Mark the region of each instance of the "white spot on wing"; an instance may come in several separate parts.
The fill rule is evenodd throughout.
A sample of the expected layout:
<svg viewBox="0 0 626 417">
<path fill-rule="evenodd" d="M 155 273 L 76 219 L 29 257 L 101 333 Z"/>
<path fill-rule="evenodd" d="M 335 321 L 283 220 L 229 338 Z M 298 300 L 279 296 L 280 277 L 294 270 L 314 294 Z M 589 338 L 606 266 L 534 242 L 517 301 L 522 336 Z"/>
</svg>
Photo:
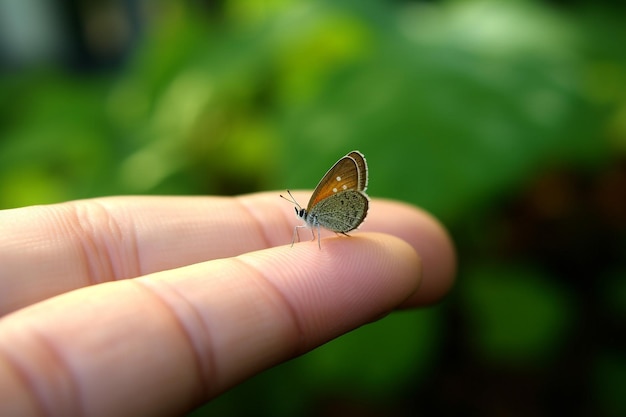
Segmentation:
<svg viewBox="0 0 626 417">
<path fill-rule="evenodd" d="M 338 191 L 337 188 L 333 188 L 333 192 L 336 193 Z"/>
<path fill-rule="evenodd" d="M 337 176 L 336 179 L 336 181 L 341 181 L 341 176 Z"/>
</svg>

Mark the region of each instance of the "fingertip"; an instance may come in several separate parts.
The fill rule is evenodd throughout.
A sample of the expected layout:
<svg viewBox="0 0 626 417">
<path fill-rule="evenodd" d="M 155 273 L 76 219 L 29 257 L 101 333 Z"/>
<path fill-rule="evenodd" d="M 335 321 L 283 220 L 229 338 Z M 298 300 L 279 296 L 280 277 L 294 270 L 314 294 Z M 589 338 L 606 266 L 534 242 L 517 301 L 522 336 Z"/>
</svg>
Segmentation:
<svg viewBox="0 0 626 417">
<path fill-rule="evenodd" d="M 304 345 L 310 348 L 381 316 L 398 307 L 419 288 L 421 277 L 421 259 L 412 246 L 403 240 L 391 235 L 379 233 L 356 233 L 349 236 L 334 236 L 321 239 L 321 250 L 317 241 L 308 241 L 269 249 L 246 255 L 246 262 L 254 264 L 258 270 L 270 270 L 275 272 L 267 276 L 275 288 L 280 288 L 285 297 L 298 313 L 301 331 L 312 339 Z"/>
<path fill-rule="evenodd" d="M 350 233 L 350 239 L 356 239 L 368 232 L 379 232 L 394 236 L 408 243 L 420 256 L 423 271 L 420 288 L 403 306 L 407 308 L 432 304 L 442 299 L 450 290 L 454 284 L 457 265 L 455 249 L 451 238 L 443 224 L 431 214 L 413 205 L 401 201 L 373 198 L 370 203 L 370 207 L 367 217 L 358 230 Z M 279 217 L 282 222 L 269 225 L 266 234 L 273 237 L 268 241 L 291 242 L 294 224 L 298 224 L 293 218 L 293 209 L 286 205 L 282 206 L 284 216 Z M 342 243 L 346 236 L 335 236 L 330 232 L 322 229 L 322 252 L 325 246 L 333 245 L 335 241 Z M 307 245 L 319 252 L 317 240 L 310 241 L 306 230 L 301 230 L 300 234 L 303 241 L 293 246 Z M 292 192 L 297 199 L 306 200 L 304 192 Z M 276 195 L 267 203 L 276 209 Z M 354 246 L 354 242 L 348 241 L 349 246 Z M 263 198 L 271 196 L 262 193 Z M 260 195 L 252 195 L 256 198 Z M 330 239 L 324 237 L 330 235 Z"/>
<path fill-rule="evenodd" d="M 420 256 L 423 266 L 422 281 L 419 290 L 404 303 L 403 307 L 414 307 L 432 304 L 438 301 L 446 295 L 454 284 L 457 265 L 456 252 L 451 238 L 443 224 L 431 214 L 412 205 L 406 203 L 390 200 L 378 200 L 372 206 L 370 222 L 365 225 L 367 230 L 376 230 L 391 234 L 407 242 Z"/>
<path fill-rule="evenodd" d="M 422 211 L 423 220 L 420 226 L 421 238 L 414 240 L 413 245 L 424 262 L 424 275 L 421 287 L 413 296 L 406 301 L 405 306 L 411 306 L 429 305 L 439 301 L 448 294 L 455 282 L 457 266 L 456 251 L 451 237 L 445 227 L 438 220 L 428 213 Z"/>
</svg>

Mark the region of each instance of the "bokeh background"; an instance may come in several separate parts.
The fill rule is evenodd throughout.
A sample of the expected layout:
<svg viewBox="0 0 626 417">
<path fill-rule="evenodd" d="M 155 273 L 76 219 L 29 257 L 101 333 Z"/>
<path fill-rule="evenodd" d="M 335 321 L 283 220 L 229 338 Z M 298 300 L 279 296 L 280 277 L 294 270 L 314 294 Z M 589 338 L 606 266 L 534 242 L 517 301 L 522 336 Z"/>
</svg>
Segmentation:
<svg viewBox="0 0 626 417">
<path fill-rule="evenodd" d="M 115 194 L 225 194 L 313 187 L 331 163 L 354 148 L 366 154 L 370 168 L 370 196 L 405 200 L 430 210 L 449 228 L 458 248 L 460 265 L 457 287 L 443 303 L 425 310 L 396 313 L 252 379 L 201 408 L 191 415 L 344 416 L 476 415 L 491 416 L 626 416 L 626 12 L 618 1 L 389 1 L 277 1 L 5 0 L 0 3 L 0 209 Z"/>
</svg>

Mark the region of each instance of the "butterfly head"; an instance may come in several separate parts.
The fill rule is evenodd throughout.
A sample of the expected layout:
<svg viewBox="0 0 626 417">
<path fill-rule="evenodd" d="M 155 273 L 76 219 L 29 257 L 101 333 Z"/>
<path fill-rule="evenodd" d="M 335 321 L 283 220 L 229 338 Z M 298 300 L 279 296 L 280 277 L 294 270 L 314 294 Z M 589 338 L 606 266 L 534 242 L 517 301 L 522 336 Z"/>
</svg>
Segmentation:
<svg viewBox="0 0 626 417">
<path fill-rule="evenodd" d="M 289 198 L 286 197 L 282 195 L 280 195 L 280 197 L 291 203 L 295 205 L 294 209 L 297 217 L 298 217 L 306 221 L 308 214 L 306 209 L 300 206 L 289 190 L 287 190 L 287 192 L 289 196 Z"/>
</svg>

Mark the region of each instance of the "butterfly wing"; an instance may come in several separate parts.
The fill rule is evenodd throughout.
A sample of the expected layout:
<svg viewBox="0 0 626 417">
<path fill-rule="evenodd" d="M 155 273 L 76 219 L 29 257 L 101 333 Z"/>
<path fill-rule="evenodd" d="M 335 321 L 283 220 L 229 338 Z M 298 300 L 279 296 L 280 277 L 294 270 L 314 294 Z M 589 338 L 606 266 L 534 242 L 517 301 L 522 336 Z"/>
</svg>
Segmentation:
<svg viewBox="0 0 626 417">
<path fill-rule="evenodd" d="M 307 207 L 308 212 L 322 200 L 341 191 L 350 190 L 361 190 L 360 186 L 368 181 L 366 173 L 364 181 L 359 172 L 359 163 L 366 167 L 364 157 L 359 153 L 355 151 L 343 157 L 333 165 L 320 181 L 314 191 Z M 351 154 L 357 154 L 357 159 L 351 156 Z"/>
<path fill-rule="evenodd" d="M 368 170 L 366 161 L 364 155 L 357 151 L 352 151 L 346 156 L 353 158 L 356 162 L 359 174 L 359 183 L 358 190 L 363 192 L 367 189 L 368 179 Z"/>
<path fill-rule="evenodd" d="M 352 190 L 345 190 L 337 193 L 323 200 L 315 206 L 309 214 L 316 223 L 329 230 L 340 233 L 346 233 L 355 229 L 362 223 L 367 214 L 369 202 L 367 196 L 360 191 Z"/>
</svg>

